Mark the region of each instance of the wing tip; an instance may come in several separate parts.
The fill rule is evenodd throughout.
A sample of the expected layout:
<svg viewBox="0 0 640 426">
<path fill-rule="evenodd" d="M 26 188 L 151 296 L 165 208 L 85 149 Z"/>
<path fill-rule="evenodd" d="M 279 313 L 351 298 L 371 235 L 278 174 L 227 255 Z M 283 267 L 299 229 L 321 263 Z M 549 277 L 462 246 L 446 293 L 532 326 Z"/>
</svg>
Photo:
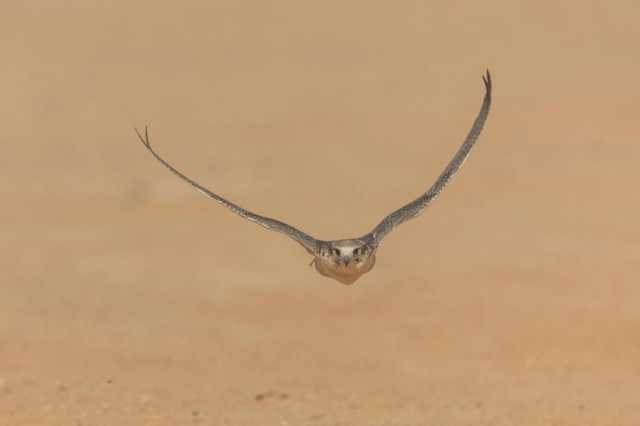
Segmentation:
<svg viewBox="0 0 640 426">
<path fill-rule="evenodd" d="M 143 134 L 137 129 L 139 128 L 134 127 L 134 129 L 138 137 L 143 144 L 146 148 L 151 149 L 151 146 L 148 135 L 148 127 L 149 126 L 145 125 L 144 130 L 144 137 Z"/>
<path fill-rule="evenodd" d="M 492 91 L 492 82 L 491 75 L 489 70 L 488 68 L 482 76 L 483 81 L 486 89 L 487 94 L 490 95 Z"/>
</svg>

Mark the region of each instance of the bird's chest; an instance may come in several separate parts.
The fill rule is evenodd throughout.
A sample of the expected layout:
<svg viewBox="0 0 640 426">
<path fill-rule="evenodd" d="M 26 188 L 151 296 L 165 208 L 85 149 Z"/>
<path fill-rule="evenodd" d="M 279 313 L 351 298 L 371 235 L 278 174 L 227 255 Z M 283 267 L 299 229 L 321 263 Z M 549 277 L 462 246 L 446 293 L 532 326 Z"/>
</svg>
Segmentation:
<svg viewBox="0 0 640 426">
<path fill-rule="evenodd" d="M 363 262 L 358 264 L 354 263 L 347 266 L 326 261 L 323 259 L 317 259 L 314 261 L 314 265 L 317 271 L 322 275 L 331 278 L 348 285 L 353 283 L 365 273 L 372 269 L 375 263 L 375 256 L 371 256 Z"/>
</svg>

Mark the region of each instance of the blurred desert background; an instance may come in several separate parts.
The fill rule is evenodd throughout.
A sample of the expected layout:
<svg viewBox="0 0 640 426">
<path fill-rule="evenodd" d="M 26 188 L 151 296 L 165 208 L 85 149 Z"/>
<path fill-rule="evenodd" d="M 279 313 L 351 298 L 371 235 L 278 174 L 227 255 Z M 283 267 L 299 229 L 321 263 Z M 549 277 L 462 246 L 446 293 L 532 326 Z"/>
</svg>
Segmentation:
<svg viewBox="0 0 640 426">
<path fill-rule="evenodd" d="M 640 6 L 636 1 L 486 2 L 245 1 L 113 2 L 95 1 L 6 2 L 0 20 L 1 166 L 0 425 L 375 425 L 640 425 L 640 224 L 639 220 Z M 464 139 L 484 96 L 481 74 L 489 67 L 494 79 L 494 106 L 482 136 L 462 170 L 425 214 L 390 233 L 379 250 L 377 267 L 350 288 L 316 274 L 305 251 L 285 237 L 244 221 L 175 178 L 145 151 L 132 130 L 148 124 L 153 145 L 182 171 L 245 207 L 289 222 L 320 239 L 362 236 L 385 215 L 428 188 Z"/>
</svg>

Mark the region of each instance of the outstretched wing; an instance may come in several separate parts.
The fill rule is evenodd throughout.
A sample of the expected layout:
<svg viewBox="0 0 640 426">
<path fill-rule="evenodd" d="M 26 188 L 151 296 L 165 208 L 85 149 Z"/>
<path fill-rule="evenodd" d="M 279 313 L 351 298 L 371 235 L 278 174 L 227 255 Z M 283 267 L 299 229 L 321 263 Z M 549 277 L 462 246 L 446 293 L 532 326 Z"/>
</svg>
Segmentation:
<svg viewBox="0 0 640 426">
<path fill-rule="evenodd" d="M 468 156 L 482 129 L 489 113 L 491 102 L 492 83 L 489 71 L 483 77 L 486 90 L 481 109 L 467 137 L 453 158 L 435 182 L 428 191 L 413 201 L 385 217 L 374 229 L 371 233 L 362 238 L 368 240 L 376 245 L 393 229 L 404 222 L 417 216 L 422 213 L 426 206 L 430 204 L 436 196 L 438 196 L 448 182 L 458 171 Z"/>
<path fill-rule="evenodd" d="M 299 243 L 312 255 L 317 255 L 319 241 L 294 227 L 278 220 L 262 216 L 246 210 L 232 202 L 214 193 L 188 177 L 176 169 L 170 164 L 158 155 L 152 147 L 149 141 L 147 126 L 143 135 L 136 128 L 135 130 L 140 140 L 156 159 L 176 175 L 193 186 L 202 193 L 220 203 L 235 213 L 270 230 L 277 231 L 282 233 L 290 237 Z"/>
</svg>

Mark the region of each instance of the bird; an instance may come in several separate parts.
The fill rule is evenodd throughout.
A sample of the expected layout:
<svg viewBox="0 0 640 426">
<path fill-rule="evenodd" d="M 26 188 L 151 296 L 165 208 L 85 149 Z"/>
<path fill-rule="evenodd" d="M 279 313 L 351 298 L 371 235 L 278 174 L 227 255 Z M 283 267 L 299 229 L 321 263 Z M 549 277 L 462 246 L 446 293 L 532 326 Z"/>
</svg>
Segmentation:
<svg viewBox="0 0 640 426">
<path fill-rule="evenodd" d="M 480 110 L 466 138 L 453 157 L 430 188 L 417 198 L 384 217 L 372 231 L 358 238 L 331 240 L 323 240 L 317 239 L 289 224 L 279 220 L 254 213 L 213 192 L 181 172 L 165 160 L 155 151 L 150 142 L 148 129 L 145 125 L 144 132 L 134 129 L 139 139 L 149 152 L 163 165 L 180 178 L 208 197 L 216 201 L 238 215 L 267 229 L 285 234 L 301 245 L 313 257 L 310 265 L 314 266 L 318 273 L 346 285 L 352 284 L 373 268 L 376 262 L 377 249 L 385 236 L 399 225 L 420 215 L 425 209 L 443 190 L 452 177 L 459 171 L 477 140 L 483 128 L 489 114 L 492 98 L 492 80 L 488 69 L 482 77 L 486 89 Z"/>
</svg>

